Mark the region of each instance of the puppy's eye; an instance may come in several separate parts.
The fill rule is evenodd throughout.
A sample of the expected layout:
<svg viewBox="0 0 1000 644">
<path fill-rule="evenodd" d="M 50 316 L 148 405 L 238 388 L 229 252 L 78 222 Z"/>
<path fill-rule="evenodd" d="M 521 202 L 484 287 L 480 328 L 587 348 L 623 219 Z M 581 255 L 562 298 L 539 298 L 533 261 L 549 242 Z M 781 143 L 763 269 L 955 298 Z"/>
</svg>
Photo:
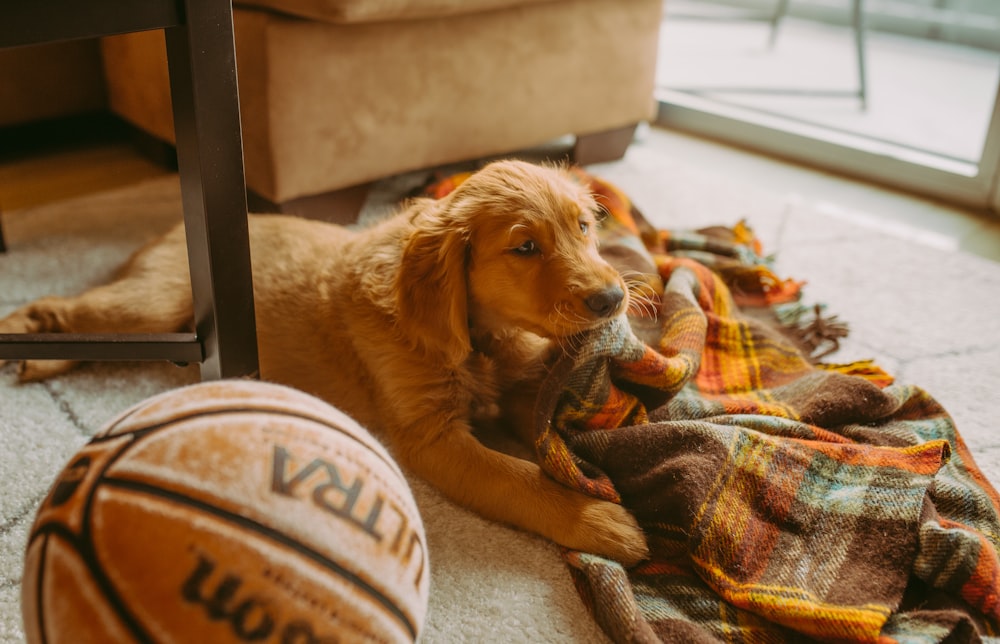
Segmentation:
<svg viewBox="0 0 1000 644">
<path fill-rule="evenodd" d="M 523 256 L 529 256 L 537 254 L 539 251 L 537 244 L 532 240 L 528 240 L 519 246 L 511 250 L 516 254 Z"/>
<path fill-rule="evenodd" d="M 582 220 L 578 222 L 581 231 L 584 235 L 588 234 L 590 227 L 589 222 Z"/>
</svg>

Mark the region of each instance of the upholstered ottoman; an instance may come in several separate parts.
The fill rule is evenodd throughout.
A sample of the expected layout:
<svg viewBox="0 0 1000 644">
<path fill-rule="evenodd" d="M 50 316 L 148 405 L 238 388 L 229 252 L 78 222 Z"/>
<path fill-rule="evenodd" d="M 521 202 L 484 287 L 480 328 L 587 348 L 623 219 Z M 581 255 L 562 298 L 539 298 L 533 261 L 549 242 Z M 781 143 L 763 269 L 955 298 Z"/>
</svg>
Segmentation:
<svg viewBox="0 0 1000 644">
<path fill-rule="evenodd" d="M 654 108 L 653 85 L 662 0 L 240 0 L 236 3 L 235 28 L 248 188 L 280 210 L 293 211 L 321 195 L 400 172 L 520 150 L 566 135 L 577 135 L 577 146 L 588 162 L 623 155 L 635 124 L 650 117 Z M 160 32 L 111 38 L 102 44 L 110 109 L 164 142 L 173 140 L 167 79 Z"/>
</svg>

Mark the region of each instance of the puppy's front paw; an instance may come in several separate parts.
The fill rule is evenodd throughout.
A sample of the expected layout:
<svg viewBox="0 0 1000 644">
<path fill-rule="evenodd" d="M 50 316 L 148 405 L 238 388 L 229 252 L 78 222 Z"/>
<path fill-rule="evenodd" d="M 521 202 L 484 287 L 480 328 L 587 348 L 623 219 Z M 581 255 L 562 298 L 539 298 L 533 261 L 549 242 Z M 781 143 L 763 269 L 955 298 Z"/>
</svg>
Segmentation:
<svg viewBox="0 0 1000 644">
<path fill-rule="evenodd" d="M 614 503 L 594 499 L 584 507 L 569 539 L 573 543 L 565 543 L 568 547 L 613 559 L 628 567 L 634 565 L 648 557 L 649 551 L 645 536 L 634 517 L 623 507 Z"/>
</svg>

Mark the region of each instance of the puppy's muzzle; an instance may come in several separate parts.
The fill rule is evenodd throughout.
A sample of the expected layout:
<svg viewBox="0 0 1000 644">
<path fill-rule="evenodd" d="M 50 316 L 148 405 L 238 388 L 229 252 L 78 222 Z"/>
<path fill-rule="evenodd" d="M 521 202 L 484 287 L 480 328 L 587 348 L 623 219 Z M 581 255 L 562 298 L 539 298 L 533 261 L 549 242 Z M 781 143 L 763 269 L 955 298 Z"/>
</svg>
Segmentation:
<svg viewBox="0 0 1000 644">
<path fill-rule="evenodd" d="M 610 317 L 616 313 L 625 297 L 625 293 L 621 287 L 616 285 L 605 288 L 592 294 L 585 299 L 585 304 L 592 313 L 599 317 Z"/>
</svg>

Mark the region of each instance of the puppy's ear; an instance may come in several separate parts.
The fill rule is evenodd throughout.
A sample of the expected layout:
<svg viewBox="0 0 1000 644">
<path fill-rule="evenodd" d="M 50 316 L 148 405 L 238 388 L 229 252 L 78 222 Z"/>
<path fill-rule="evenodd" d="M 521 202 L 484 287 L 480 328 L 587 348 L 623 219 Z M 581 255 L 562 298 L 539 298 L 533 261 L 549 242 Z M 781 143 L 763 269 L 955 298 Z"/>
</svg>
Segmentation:
<svg viewBox="0 0 1000 644">
<path fill-rule="evenodd" d="M 449 364 L 456 364 L 464 360 L 471 350 L 468 318 L 467 273 L 469 233 L 458 221 L 446 216 L 448 198 L 437 202 L 429 201 L 419 205 L 423 212 L 413 218 L 413 229 L 403 248 L 400 271 L 397 282 L 397 294 L 400 329 L 417 345 L 429 351 L 444 353 Z"/>
</svg>

